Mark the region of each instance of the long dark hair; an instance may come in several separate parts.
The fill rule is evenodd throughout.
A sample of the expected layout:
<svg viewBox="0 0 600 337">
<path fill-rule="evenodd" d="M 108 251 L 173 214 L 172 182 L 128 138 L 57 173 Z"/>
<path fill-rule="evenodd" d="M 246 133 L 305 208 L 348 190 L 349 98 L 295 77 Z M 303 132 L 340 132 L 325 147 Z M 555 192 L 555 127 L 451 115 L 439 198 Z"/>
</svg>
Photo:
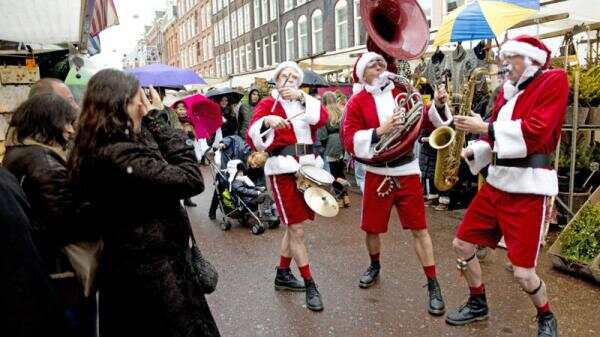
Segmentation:
<svg viewBox="0 0 600 337">
<path fill-rule="evenodd" d="M 106 69 L 98 72 L 89 80 L 83 101 L 83 105 L 78 125 L 78 129 L 71 154 L 69 164 L 74 180 L 78 179 L 82 162 L 85 157 L 93 155 L 98 147 L 117 140 L 135 140 L 135 134 L 133 128 L 133 122 L 127 112 L 127 105 L 136 95 L 140 87 L 138 80 L 134 77 L 121 71 L 113 69 Z"/>
<path fill-rule="evenodd" d="M 36 95 L 28 99 L 19 106 L 14 112 L 9 125 L 16 139 L 19 143 L 23 142 L 26 138 L 30 138 L 40 143 L 52 146 L 66 147 L 67 141 L 63 136 L 65 125 L 75 122 L 76 112 L 72 106 L 63 98 L 53 93 L 45 93 Z"/>
</svg>

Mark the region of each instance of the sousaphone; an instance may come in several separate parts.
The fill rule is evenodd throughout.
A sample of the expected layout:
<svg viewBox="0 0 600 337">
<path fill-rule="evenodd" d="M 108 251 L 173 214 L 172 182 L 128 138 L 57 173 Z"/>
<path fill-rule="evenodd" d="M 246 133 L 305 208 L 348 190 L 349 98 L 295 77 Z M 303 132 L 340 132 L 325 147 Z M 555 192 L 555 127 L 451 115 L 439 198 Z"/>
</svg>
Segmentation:
<svg viewBox="0 0 600 337">
<path fill-rule="evenodd" d="M 395 60 L 411 60 L 419 58 L 426 50 L 429 39 L 429 29 L 426 17 L 417 0 L 360 0 L 361 16 L 368 35 L 366 46 L 368 50 L 381 54 L 386 59 L 389 72 L 396 73 Z M 411 81 L 400 76 L 396 76 L 393 81 L 405 91 L 405 97 L 397 100 L 398 104 L 397 109 L 406 111 L 408 120 L 413 122 L 403 130 L 396 130 L 397 134 L 390 137 L 392 141 L 385 143 L 386 147 L 379 150 L 373 158 L 368 160 L 362 159 L 356 159 L 366 164 L 384 164 L 412 151 L 412 145 L 419 135 L 422 118 L 422 100 L 417 90 L 411 85 Z M 343 127 L 340 133 L 344 132 Z"/>
</svg>

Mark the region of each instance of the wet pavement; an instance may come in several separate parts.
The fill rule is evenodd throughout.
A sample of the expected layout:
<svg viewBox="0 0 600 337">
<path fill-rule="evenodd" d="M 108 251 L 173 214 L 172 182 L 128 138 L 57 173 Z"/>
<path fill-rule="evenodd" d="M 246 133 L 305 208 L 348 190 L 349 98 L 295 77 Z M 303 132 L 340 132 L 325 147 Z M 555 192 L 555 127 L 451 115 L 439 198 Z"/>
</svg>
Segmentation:
<svg viewBox="0 0 600 337">
<path fill-rule="evenodd" d="M 389 232 L 382 236 L 382 270 L 379 282 L 368 290 L 358 289 L 358 277 L 369 264 L 363 233 L 359 228 L 360 212 L 360 195 L 352 194 L 352 208 L 342 210 L 336 218 L 318 218 L 305 227 L 305 240 L 308 247 L 313 275 L 323 296 L 325 311 L 314 313 L 305 308 L 304 293 L 275 292 L 273 282 L 283 228 L 270 230 L 259 236 L 252 235 L 248 229 L 235 224 L 231 230 L 225 232 L 220 229 L 219 220 L 211 221 L 207 215 L 212 191 L 210 175 L 206 172 L 207 191 L 193 199 L 200 206 L 188 209 L 195 233 L 204 254 L 219 269 L 220 277 L 217 291 L 207 297 L 220 330 L 223 336 L 288 336 L 292 337 L 325 336 L 476 336 L 481 337 L 536 336 L 535 310 L 510 273 L 503 268 L 506 252 L 500 249 L 491 252 L 483 264 L 484 276 L 490 308 L 490 320 L 463 327 L 447 326 L 443 317 L 432 317 L 426 311 L 426 281 L 413 249 L 411 234 L 400 229 L 397 217 L 393 212 Z M 537 270 L 548 286 L 552 308 L 559 320 L 562 337 L 600 337 L 600 286 L 554 270 L 544 249 Z M 427 208 L 427 220 L 434 245 L 438 275 L 448 309 L 453 309 L 465 301 L 467 288 L 457 273 L 451 243 L 455 228 L 461 217 L 460 212 L 444 212 Z M 294 274 L 300 275 L 293 264 Z"/>
</svg>

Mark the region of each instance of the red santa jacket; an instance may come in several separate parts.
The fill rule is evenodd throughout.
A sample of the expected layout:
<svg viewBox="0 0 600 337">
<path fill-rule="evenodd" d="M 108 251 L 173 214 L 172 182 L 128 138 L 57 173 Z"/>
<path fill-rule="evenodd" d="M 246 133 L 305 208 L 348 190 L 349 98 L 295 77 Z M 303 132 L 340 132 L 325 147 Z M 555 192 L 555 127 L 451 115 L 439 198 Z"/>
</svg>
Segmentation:
<svg viewBox="0 0 600 337">
<path fill-rule="evenodd" d="M 343 137 L 342 141 L 345 149 L 354 156 L 358 158 L 369 159 L 373 157 L 373 150 L 372 137 L 374 130 L 381 125 L 380 119 L 388 120 L 392 116 L 395 105 L 394 98 L 403 91 L 396 87 L 392 87 L 391 92 L 377 93 L 370 93 L 367 89 L 363 89 L 351 97 L 346 106 L 342 128 L 343 128 Z M 416 156 L 414 161 L 398 167 L 392 168 L 377 168 L 367 165 L 365 167 L 367 171 L 384 175 L 402 175 L 421 174 Z M 421 124 L 421 128 L 434 128 L 443 125 L 449 125 L 452 121 L 452 116 L 447 108 L 444 112 L 446 117 L 444 122 L 440 116 L 435 106 L 428 109 L 424 107 L 423 120 Z"/>
<path fill-rule="evenodd" d="M 313 144 L 316 139 L 316 131 L 327 122 L 328 116 L 326 109 L 320 105 L 320 101 L 310 96 L 305 95 L 305 103 L 304 107 L 298 101 L 289 102 L 281 100 L 275 101 L 273 95 L 277 96 L 276 91 L 272 95 L 262 100 L 256 107 L 248 129 L 246 141 L 254 150 L 271 152 L 289 145 L 298 144 Z M 311 154 L 295 158 L 291 156 L 270 156 L 265 165 L 265 173 L 268 175 L 293 173 L 297 171 L 301 165 L 311 165 L 319 167 L 323 166 L 322 157 Z M 299 113 L 303 114 L 291 120 L 291 127 L 277 129 L 262 137 L 260 136 L 264 121 L 271 116 L 275 115 L 286 119 L 294 116 Z M 271 111 L 276 102 L 275 109 Z"/>
<path fill-rule="evenodd" d="M 548 70 L 536 76 L 510 99 L 506 100 L 502 88 L 499 93 L 493 109 L 490 123 L 493 123 L 494 141 L 489 141 L 486 137 L 469 145 L 474 153 L 474 159 L 467 162 L 471 170 L 474 174 L 491 162 L 493 151 L 499 159 L 522 158 L 532 154 L 552 154 L 557 146 L 568 102 L 569 87 L 566 73 L 562 70 Z M 541 168 L 526 168 L 495 166 L 490 166 L 487 181 L 493 186 L 506 192 L 548 195 L 554 195 L 558 193 L 558 183 L 555 170 Z"/>
</svg>

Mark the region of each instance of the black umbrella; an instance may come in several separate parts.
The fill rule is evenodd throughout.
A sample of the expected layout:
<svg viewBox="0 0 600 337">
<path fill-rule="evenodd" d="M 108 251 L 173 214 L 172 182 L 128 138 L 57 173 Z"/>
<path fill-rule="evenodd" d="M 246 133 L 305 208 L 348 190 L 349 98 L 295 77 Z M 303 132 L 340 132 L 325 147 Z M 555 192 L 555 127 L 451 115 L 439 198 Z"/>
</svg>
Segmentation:
<svg viewBox="0 0 600 337">
<path fill-rule="evenodd" d="M 223 96 L 227 96 L 230 104 L 236 104 L 241 100 L 244 95 L 244 93 L 229 87 L 224 87 L 222 88 L 217 88 L 209 90 L 206 92 L 205 96 L 210 98 L 218 102 Z"/>
<path fill-rule="evenodd" d="M 311 70 L 308 70 L 304 69 L 303 72 L 304 73 L 303 80 L 301 86 L 317 87 L 325 87 L 329 86 L 328 82 L 325 79 L 315 72 Z M 273 85 L 275 83 L 271 80 L 269 84 Z"/>
<path fill-rule="evenodd" d="M 302 85 L 308 86 L 319 87 L 324 87 L 329 85 L 325 79 L 318 74 L 311 70 L 303 70 L 304 74 L 303 81 Z"/>
</svg>

